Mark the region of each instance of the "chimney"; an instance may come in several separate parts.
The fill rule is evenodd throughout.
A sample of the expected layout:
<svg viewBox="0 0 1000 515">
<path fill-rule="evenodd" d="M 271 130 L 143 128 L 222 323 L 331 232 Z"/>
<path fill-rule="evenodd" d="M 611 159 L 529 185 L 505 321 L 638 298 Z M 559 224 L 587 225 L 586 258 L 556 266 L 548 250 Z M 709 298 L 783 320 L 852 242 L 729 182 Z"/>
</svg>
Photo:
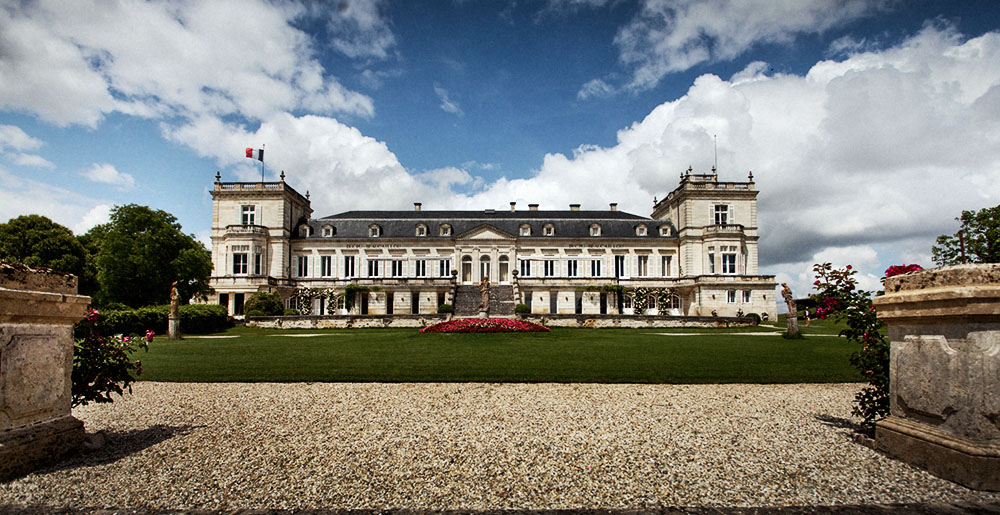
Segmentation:
<svg viewBox="0 0 1000 515">
<path fill-rule="evenodd" d="M 415 202 L 414 205 L 414 211 L 418 211 L 417 212 L 421 211 L 422 203 L 418 202 Z"/>
<path fill-rule="evenodd" d="M 569 206 L 571 211 L 579 211 L 581 206 L 580 204 L 570 204 Z"/>
<path fill-rule="evenodd" d="M 513 212 L 515 211 L 516 202 L 510 202 L 510 211 Z"/>
<path fill-rule="evenodd" d="M 616 203 L 610 203 L 610 210 L 613 211 L 617 211 L 617 208 L 618 204 Z"/>
<path fill-rule="evenodd" d="M 529 204 L 529 210 L 532 211 L 538 211 L 539 204 Z"/>
</svg>

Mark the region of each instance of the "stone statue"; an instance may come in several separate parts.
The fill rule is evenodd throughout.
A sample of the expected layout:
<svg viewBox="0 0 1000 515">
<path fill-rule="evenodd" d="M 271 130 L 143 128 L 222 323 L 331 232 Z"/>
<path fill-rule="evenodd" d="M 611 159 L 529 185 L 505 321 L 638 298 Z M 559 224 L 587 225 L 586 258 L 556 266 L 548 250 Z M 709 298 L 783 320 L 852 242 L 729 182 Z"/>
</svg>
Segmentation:
<svg viewBox="0 0 1000 515">
<path fill-rule="evenodd" d="M 479 286 L 481 297 L 481 301 L 478 306 L 478 311 L 482 314 L 488 312 L 489 304 L 489 294 L 490 284 L 487 278 L 483 278 Z"/>
<path fill-rule="evenodd" d="M 170 309 L 168 317 L 168 338 L 172 340 L 180 339 L 180 325 L 179 302 L 179 294 L 177 288 L 177 283 L 176 281 L 172 283 L 170 295 Z"/>
<path fill-rule="evenodd" d="M 788 309 L 787 322 L 787 331 L 793 334 L 799 332 L 797 317 L 797 309 L 796 302 L 793 296 L 793 294 L 787 283 L 781 283 L 782 287 L 781 294 L 785 301 Z"/>
</svg>

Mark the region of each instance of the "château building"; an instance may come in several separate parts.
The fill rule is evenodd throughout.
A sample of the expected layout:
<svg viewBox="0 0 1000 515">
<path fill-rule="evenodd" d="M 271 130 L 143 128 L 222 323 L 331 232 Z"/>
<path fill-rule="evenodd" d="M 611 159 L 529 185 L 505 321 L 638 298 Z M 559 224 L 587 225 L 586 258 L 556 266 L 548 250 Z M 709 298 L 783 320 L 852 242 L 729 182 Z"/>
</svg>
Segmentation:
<svg viewBox="0 0 1000 515">
<path fill-rule="evenodd" d="M 649 218 L 621 211 L 612 203 L 604 210 L 585 210 L 573 203 L 565 210 L 542 210 L 534 203 L 521 210 L 511 201 L 509 209 L 457 210 L 423 210 L 418 202 L 412 211 L 364 210 L 313 218 L 309 199 L 288 185 L 282 172 L 280 182 L 223 182 L 217 173 L 213 191 L 212 247 L 214 302 L 228 306 L 230 313 L 241 316 L 245 299 L 254 292 L 277 292 L 288 305 L 316 315 L 379 315 L 436 313 L 440 304 L 454 304 L 458 315 L 473 315 L 479 299 L 478 283 L 487 278 L 491 286 L 491 316 L 512 315 L 515 304 L 526 304 L 534 314 L 704 316 L 777 315 L 774 276 L 758 274 L 757 192 L 751 173 L 746 182 L 720 182 L 714 167 L 711 174 L 682 173 L 678 187 L 655 203 Z M 358 293 L 356 302 L 345 302 L 342 294 L 350 286 Z"/>
</svg>

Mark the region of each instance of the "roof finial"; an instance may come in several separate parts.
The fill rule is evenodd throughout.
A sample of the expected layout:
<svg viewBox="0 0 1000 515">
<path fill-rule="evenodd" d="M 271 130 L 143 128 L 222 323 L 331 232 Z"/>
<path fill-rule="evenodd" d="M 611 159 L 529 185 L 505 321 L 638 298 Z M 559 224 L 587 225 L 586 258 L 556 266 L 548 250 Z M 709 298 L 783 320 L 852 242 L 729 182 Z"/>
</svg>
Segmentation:
<svg viewBox="0 0 1000 515">
<path fill-rule="evenodd" d="M 310 197 L 310 193 L 309 190 L 307 190 L 306 195 L 306 196 L 307 201 Z"/>
<path fill-rule="evenodd" d="M 216 183 L 221 182 L 221 172 L 217 170 L 216 176 Z"/>
<path fill-rule="evenodd" d="M 748 176 L 749 182 L 753 182 L 753 176 L 752 171 L 753 170 L 749 171 Z"/>
<path fill-rule="evenodd" d="M 692 173 L 693 169 L 691 165 L 689 165 L 689 168 L 687 170 L 687 175 L 690 175 Z"/>
<path fill-rule="evenodd" d="M 283 170 L 282 170 L 280 174 L 280 178 L 281 182 L 284 182 L 285 180 L 285 174 Z"/>
<path fill-rule="evenodd" d="M 654 207 L 657 203 L 657 199 L 655 195 L 653 199 Z"/>
</svg>

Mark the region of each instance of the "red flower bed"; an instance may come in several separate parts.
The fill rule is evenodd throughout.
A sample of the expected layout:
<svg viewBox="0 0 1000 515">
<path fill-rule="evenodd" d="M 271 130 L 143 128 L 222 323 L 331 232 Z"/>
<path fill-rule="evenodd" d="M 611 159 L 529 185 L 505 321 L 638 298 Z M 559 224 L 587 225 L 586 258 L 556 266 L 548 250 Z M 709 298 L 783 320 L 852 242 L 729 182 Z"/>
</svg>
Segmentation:
<svg viewBox="0 0 1000 515">
<path fill-rule="evenodd" d="M 510 332 L 546 332 L 550 329 L 541 325 L 525 321 L 501 318 L 460 318 L 421 328 L 419 332 L 444 333 L 487 333 Z"/>
<path fill-rule="evenodd" d="M 923 270 L 922 266 L 915 264 L 906 264 L 902 265 L 898 265 L 890 266 L 885 272 L 885 276 L 886 278 L 911 272 Z"/>
</svg>

